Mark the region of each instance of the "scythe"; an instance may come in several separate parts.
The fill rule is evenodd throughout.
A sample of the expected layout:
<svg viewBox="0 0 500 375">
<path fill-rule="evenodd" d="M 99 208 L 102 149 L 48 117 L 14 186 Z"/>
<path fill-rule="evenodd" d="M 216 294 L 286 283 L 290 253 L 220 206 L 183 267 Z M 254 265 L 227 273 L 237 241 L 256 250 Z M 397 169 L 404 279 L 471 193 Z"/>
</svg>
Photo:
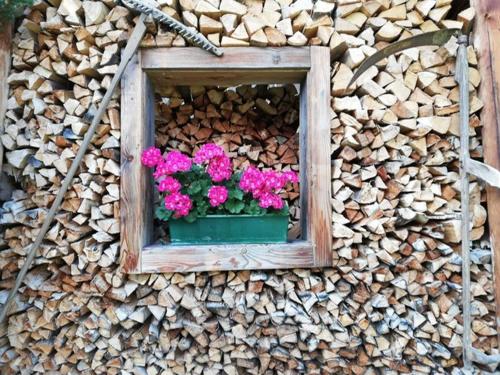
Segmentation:
<svg viewBox="0 0 500 375">
<path fill-rule="evenodd" d="M 365 59 L 353 76 L 348 86 L 352 85 L 366 70 L 378 62 L 391 55 L 410 48 L 425 46 L 442 46 L 449 41 L 452 36 L 456 36 L 459 47 L 457 56 L 455 80 L 459 84 L 460 94 L 459 100 L 460 110 L 460 169 L 461 191 L 461 215 L 462 278 L 463 344 L 464 373 L 468 374 L 472 373 L 472 362 L 488 365 L 500 363 L 500 355 L 488 355 L 472 347 L 471 308 L 470 254 L 469 244 L 470 240 L 469 185 L 469 175 L 473 175 L 494 187 L 500 188 L 500 171 L 484 163 L 470 158 L 469 153 L 469 85 L 468 62 L 467 58 L 468 30 L 462 31 L 458 29 L 444 29 L 442 30 L 420 34 L 394 43 L 377 52 Z"/>
<path fill-rule="evenodd" d="M 365 59 L 353 76 L 349 83 L 348 87 L 352 85 L 368 68 L 391 55 L 407 49 L 424 46 L 442 46 L 453 36 L 458 36 L 460 29 L 444 29 L 436 31 L 421 34 L 395 42 L 384 48 Z"/>
</svg>

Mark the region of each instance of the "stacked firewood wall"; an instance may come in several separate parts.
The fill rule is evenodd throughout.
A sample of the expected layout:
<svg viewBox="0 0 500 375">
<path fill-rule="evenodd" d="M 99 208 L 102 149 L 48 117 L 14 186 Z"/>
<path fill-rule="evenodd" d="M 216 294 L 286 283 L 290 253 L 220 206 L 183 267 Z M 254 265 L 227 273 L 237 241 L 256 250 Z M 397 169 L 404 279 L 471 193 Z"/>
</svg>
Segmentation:
<svg viewBox="0 0 500 375">
<path fill-rule="evenodd" d="M 383 369 L 388 373 L 448 373 L 460 366 L 462 323 L 460 307 L 461 278 L 458 162 L 458 88 L 453 78 L 456 44 L 453 40 L 442 48 L 412 49 L 377 64 L 351 89 L 346 84 L 363 59 L 390 42 L 425 31 L 461 25 L 472 21 L 473 11 L 463 11 L 456 20 L 446 20 L 452 0 L 339 0 L 335 1 L 287 0 L 160 0 L 161 8 L 224 46 L 328 45 L 333 53 L 331 135 L 334 262 L 332 269 L 255 272 L 223 272 L 126 276 L 118 269 L 119 243 L 120 113 L 118 92 L 112 102 L 59 213 L 21 289 L 16 308 L 0 338 L 1 373 L 204 374 L 342 373 L 371 374 Z M 38 0 L 16 27 L 5 130 L 0 139 L 6 150 L 4 170 L 15 179 L 18 188 L 2 206 L 0 243 L 1 299 L 3 302 L 88 127 L 88 116 L 103 97 L 134 23 L 134 15 L 114 1 Z M 497 352 L 490 255 L 485 226 L 484 191 L 480 181 L 471 182 L 473 226 L 472 277 L 474 345 L 487 352 Z M 471 106 L 471 153 L 481 158 L 481 101 L 476 92 L 479 82 L 475 51 L 469 47 Z M 149 23 L 143 46 L 185 46 L 184 39 Z"/>
</svg>

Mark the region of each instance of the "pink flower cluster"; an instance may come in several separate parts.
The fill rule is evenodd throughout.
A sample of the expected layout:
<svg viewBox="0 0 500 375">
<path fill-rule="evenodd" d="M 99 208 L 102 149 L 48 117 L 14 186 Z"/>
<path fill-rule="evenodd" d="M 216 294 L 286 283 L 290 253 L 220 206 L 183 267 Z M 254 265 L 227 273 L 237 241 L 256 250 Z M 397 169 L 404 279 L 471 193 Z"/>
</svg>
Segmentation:
<svg viewBox="0 0 500 375">
<path fill-rule="evenodd" d="M 160 150 L 153 146 L 144 151 L 142 154 L 141 158 L 142 164 L 148 167 L 153 167 L 157 165 L 161 162 L 163 161 L 162 155 Z"/>
<path fill-rule="evenodd" d="M 192 202 L 188 195 L 182 194 L 179 192 L 175 192 L 166 196 L 164 201 L 165 205 L 165 208 L 169 210 L 174 211 L 174 217 L 179 218 L 188 215 L 192 208 Z"/>
<path fill-rule="evenodd" d="M 258 192 L 265 183 L 264 176 L 261 171 L 254 167 L 252 165 L 246 169 L 242 175 L 239 183 L 239 187 L 245 192 L 250 192 L 254 193 L 254 197 L 259 194 Z"/>
<path fill-rule="evenodd" d="M 179 172 L 185 172 L 190 170 L 192 165 L 192 160 L 187 156 L 178 151 L 170 151 L 166 156 L 161 162 L 156 165 L 155 171 L 153 175 L 155 179 L 159 179 L 160 177 L 173 174 Z"/>
<path fill-rule="evenodd" d="M 165 192 L 172 193 L 179 192 L 181 189 L 181 185 L 179 181 L 173 177 L 171 176 L 167 176 L 159 182 L 158 189 L 161 192 Z"/>
<path fill-rule="evenodd" d="M 194 157 L 195 163 L 199 164 L 208 163 L 207 172 L 210 176 L 213 182 L 221 182 L 225 180 L 230 180 L 232 173 L 232 164 L 230 159 L 225 155 L 224 151 L 221 147 L 214 144 L 204 144 L 196 153 Z"/>
<path fill-rule="evenodd" d="M 210 205 L 213 207 L 217 207 L 222 204 L 225 203 L 228 197 L 228 191 L 226 187 L 222 186 L 212 186 L 209 190 L 207 195 L 208 195 Z"/>
<path fill-rule="evenodd" d="M 172 151 L 162 155 L 161 151 L 155 147 L 148 148 L 141 154 L 141 161 L 143 165 L 154 169 L 153 175 L 158 185 L 158 191 L 164 194 L 164 204 L 166 209 L 172 211 L 174 219 L 189 215 L 193 209 L 197 209 L 193 200 L 199 200 L 198 193 L 193 193 L 193 199 L 187 194 L 183 194 L 183 175 L 177 173 L 187 172 L 187 181 L 189 181 L 200 172 L 197 168 L 192 169 L 193 162 L 197 164 L 206 166 L 206 173 L 214 184 L 209 189 L 206 196 L 211 207 L 219 207 L 227 201 L 229 196 L 228 185 L 230 190 L 235 188 L 231 179 L 233 173 L 231 160 L 225 153 L 223 148 L 215 144 L 204 144 L 196 153 L 192 159 L 178 151 Z M 239 188 L 245 193 L 251 194 L 253 198 L 258 201 L 259 206 L 265 209 L 270 208 L 281 210 L 284 206 L 284 202 L 278 193 L 289 183 L 298 183 L 298 177 L 296 173 L 291 171 L 285 172 L 263 171 L 251 166 L 242 173 L 239 183 Z M 201 178 L 205 184 L 209 180 L 203 172 Z"/>
<path fill-rule="evenodd" d="M 150 147 L 143 152 L 141 156 L 141 161 L 143 165 L 151 168 L 155 167 L 153 175 L 158 182 L 158 191 L 167 193 L 164 201 L 165 207 L 169 210 L 173 211 L 176 218 L 187 216 L 192 208 L 192 202 L 188 195 L 180 194 L 181 184 L 176 178 L 171 176 L 178 172 L 185 172 L 190 170 L 193 162 L 190 158 L 178 151 L 173 151 L 168 153 L 163 157 L 160 150 L 155 147 Z"/>
<path fill-rule="evenodd" d="M 220 157 L 225 155 L 224 150 L 219 146 L 215 144 L 205 144 L 195 153 L 194 158 L 195 163 L 199 164 L 203 164 L 205 162 L 212 160 L 213 158 Z"/>
<path fill-rule="evenodd" d="M 284 172 L 282 173 L 274 171 L 265 171 L 263 172 L 253 166 L 249 166 L 243 173 L 238 186 L 246 193 L 251 193 L 254 198 L 259 200 L 259 207 L 266 208 L 283 209 L 284 203 L 278 192 L 285 187 L 286 184 L 290 182 L 298 182 L 298 177 L 296 173 L 291 171 Z"/>
<path fill-rule="evenodd" d="M 259 199 L 259 206 L 263 208 L 267 208 L 271 207 L 275 209 L 282 209 L 284 206 L 284 202 L 282 198 L 277 194 L 276 194 L 269 192 L 264 192 L 260 194 Z"/>
</svg>

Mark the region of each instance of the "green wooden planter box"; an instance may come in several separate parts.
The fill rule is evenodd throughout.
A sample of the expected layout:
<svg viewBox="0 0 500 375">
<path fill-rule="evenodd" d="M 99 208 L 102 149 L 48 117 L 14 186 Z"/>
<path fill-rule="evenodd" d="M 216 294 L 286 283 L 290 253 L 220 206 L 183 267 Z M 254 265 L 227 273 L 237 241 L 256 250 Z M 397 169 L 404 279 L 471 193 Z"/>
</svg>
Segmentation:
<svg viewBox="0 0 500 375">
<path fill-rule="evenodd" d="M 172 244 L 186 245 L 191 244 L 211 244 L 240 243 L 244 244 L 253 243 L 287 243 L 289 214 L 267 214 L 258 216 L 246 215 L 210 215 L 198 218 L 195 222 L 191 223 L 181 219 L 169 221 L 170 237 Z"/>
</svg>

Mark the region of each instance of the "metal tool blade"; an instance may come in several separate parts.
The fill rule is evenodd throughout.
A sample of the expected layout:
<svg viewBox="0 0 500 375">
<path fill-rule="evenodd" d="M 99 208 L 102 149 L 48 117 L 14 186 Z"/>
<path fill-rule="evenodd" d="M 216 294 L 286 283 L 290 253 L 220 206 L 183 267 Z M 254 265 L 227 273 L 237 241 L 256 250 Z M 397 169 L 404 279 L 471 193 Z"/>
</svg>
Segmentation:
<svg viewBox="0 0 500 375">
<path fill-rule="evenodd" d="M 393 43 L 365 59 L 353 76 L 349 83 L 348 87 L 352 85 L 368 68 L 387 57 L 393 54 L 410 48 L 435 45 L 436 46 L 443 46 L 453 35 L 457 35 L 460 29 L 444 29 L 436 31 L 421 34 L 398 41 Z"/>
</svg>

